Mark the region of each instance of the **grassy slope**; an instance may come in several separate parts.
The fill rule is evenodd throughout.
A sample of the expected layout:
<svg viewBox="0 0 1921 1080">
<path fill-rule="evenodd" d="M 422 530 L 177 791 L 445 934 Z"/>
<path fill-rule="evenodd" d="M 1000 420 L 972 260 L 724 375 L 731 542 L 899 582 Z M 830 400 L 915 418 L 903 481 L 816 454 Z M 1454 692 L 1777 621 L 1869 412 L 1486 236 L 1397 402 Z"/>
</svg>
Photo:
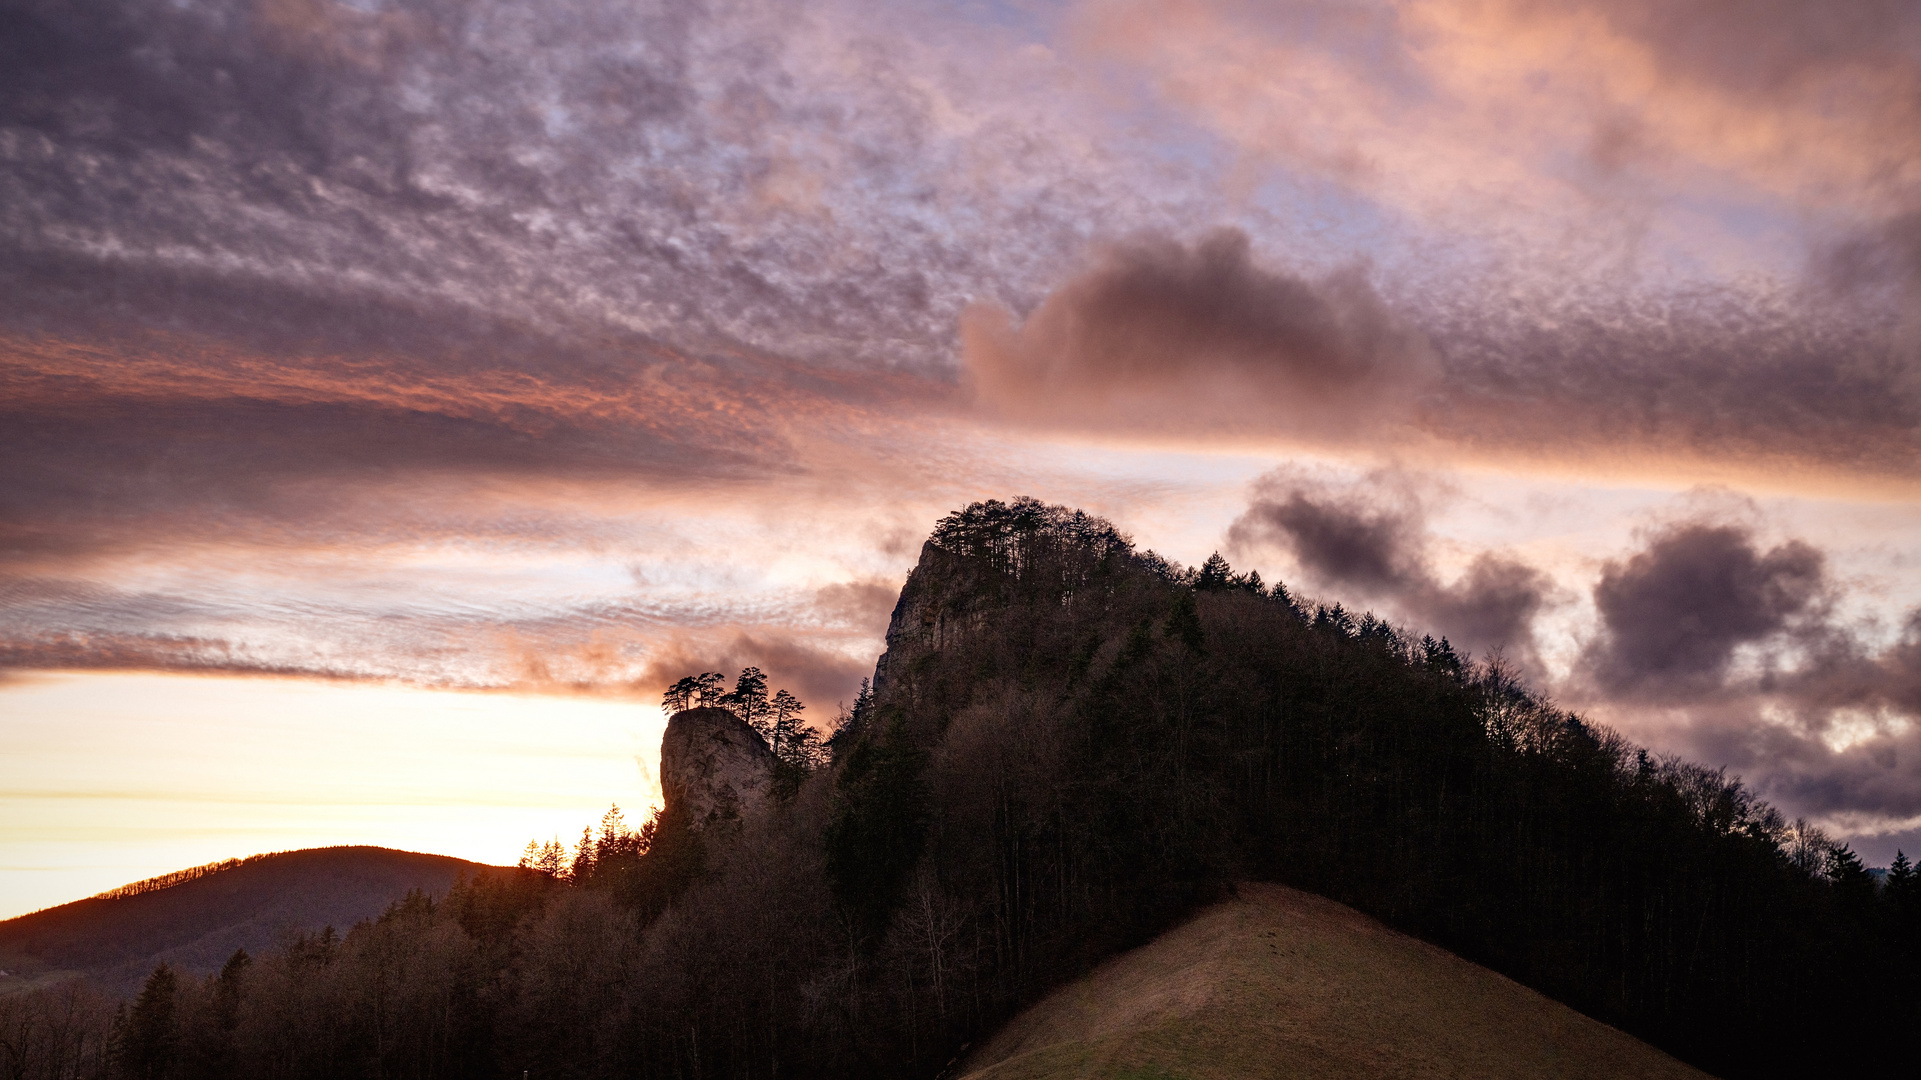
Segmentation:
<svg viewBox="0 0 1921 1080">
<path fill-rule="evenodd" d="M 461 873 L 471 876 L 488 867 L 454 858 L 373 847 L 336 847 L 280 853 L 158 891 L 123 898 L 83 900 L 0 922 L 0 967 L 11 974 L 0 978 L 0 994 L 82 973 L 112 991 L 133 988 L 163 959 L 195 974 L 216 970 L 238 947 L 256 953 L 272 946 L 282 934 L 333 925 L 343 932 L 359 919 L 377 915 L 412 888 L 443 893 Z"/>
<path fill-rule="evenodd" d="M 1480 966 L 1396 932 L 1338 903 L 1277 885 L 1255 884 L 1149 944 L 1115 959 L 1023 1013 L 976 1052 L 962 1070 L 968 1080 L 1223 1080 L 1409 1077 L 1516 1078 L 1704 1078 L 1703 1074 L 1634 1039 Z"/>
</svg>

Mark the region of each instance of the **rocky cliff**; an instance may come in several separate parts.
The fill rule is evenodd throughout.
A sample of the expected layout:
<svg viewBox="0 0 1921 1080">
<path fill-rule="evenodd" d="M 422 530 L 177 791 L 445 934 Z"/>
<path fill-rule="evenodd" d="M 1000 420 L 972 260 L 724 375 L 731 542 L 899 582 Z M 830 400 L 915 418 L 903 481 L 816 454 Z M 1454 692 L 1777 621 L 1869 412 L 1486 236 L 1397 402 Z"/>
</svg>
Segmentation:
<svg viewBox="0 0 1921 1080">
<path fill-rule="evenodd" d="M 985 614 L 979 605 L 982 574 L 980 569 L 929 541 L 923 545 L 920 559 L 904 585 L 891 616 L 885 637 L 885 650 L 877 662 L 873 685 L 876 695 L 886 688 L 890 680 L 915 659 L 945 646 L 951 638 L 980 626 Z"/>
<path fill-rule="evenodd" d="M 705 707 L 680 711 L 670 719 L 663 739 L 660 771 L 663 793 L 669 808 L 684 811 L 692 828 L 702 829 L 715 822 L 737 820 L 755 810 L 768 798 L 776 759 L 764 739 L 753 728 L 726 709 Z"/>
</svg>

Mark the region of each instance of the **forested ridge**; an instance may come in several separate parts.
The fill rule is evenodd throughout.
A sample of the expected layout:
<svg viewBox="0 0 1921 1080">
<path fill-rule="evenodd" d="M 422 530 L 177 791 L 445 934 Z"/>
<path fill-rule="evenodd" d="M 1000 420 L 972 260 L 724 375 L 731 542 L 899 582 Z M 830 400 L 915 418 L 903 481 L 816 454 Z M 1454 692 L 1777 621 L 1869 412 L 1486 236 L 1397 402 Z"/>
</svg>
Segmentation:
<svg viewBox="0 0 1921 1080">
<path fill-rule="evenodd" d="M 697 833 L 669 809 L 634 829 L 614 812 L 571 853 L 534 848 L 530 870 L 463 881 L 442 898 L 415 893 L 343 935 L 324 929 L 202 980 L 162 969 L 119 1011 L 77 986 L 0 1001 L 8 1075 L 167 1077 L 621 1077 L 939 1076 L 967 1046 L 1049 987 L 1158 932 L 1242 880 L 1274 880 L 1321 893 L 1477 961 L 1725 1077 L 1801 1076 L 1882 1046 L 1898 1061 L 1921 1018 L 1921 888 L 1904 858 L 1879 887 L 1849 850 L 1780 815 L 1719 771 L 1652 755 L 1532 694 L 1498 663 L 1470 663 L 1447 645 L 1235 573 L 1217 557 L 1195 571 L 1172 566 L 1093 517 L 1023 500 L 976 504 L 939 522 L 901 596 L 876 678 L 820 749 L 801 738 L 773 807 Z M 700 675 L 669 690 L 679 704 L 720 699 L 718 680 Z"/>
</svg>

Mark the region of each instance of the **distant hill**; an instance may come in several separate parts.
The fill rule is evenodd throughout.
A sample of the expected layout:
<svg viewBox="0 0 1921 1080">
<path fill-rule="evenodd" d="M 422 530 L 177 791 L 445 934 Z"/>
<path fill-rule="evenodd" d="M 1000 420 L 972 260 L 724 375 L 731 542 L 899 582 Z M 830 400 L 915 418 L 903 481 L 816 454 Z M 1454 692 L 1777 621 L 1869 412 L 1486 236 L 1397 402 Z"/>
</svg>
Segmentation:
<svg viewBox="0 0 1921 1080">
<path fill-rule="evenodd" d="M 1633 1038 L 1484 968 L 1400 933 L 1333 901 L 1277 885 L 1243 885 L 1237 899 L 1214 905 L 1183 925 L 1047 996 L 989 1039 L 964 1067 L 963 1080 L 1074 1080 L 1097 1077 L 1136 1077 L 1146 1080 L 1253 1080 L 1284 1077 L 1311 1080 L 1411 1076 L 1587 1080 L 1703 1080 L 1706 1075 Z"/>
<path fill-rule="evenodd" d="M 0 923 L 0 994 L 84 974 L 109 991 L 133 988 L 162 960 L 194 974 L 215 971 L 238 948 L 262 953 L 284 934 L 332 925 L 343 931 L 359 920 L 376 915 L 412 888 L 442 893 L 460 876 L 498 869 L 456 858 L 364 846 L 341 846 L 264 855 L 173 874 Z"/>
</svg>

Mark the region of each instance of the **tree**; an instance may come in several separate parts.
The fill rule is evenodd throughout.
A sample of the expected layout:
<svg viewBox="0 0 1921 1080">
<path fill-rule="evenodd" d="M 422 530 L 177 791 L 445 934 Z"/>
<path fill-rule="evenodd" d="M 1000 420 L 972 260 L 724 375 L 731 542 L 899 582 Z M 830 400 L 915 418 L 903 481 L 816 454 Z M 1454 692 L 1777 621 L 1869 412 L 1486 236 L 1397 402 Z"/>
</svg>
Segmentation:
<svg viewBox="0 0 1921 1080">
<path fill-rule="evenodd" d="M 701 693 L 701 684 L 695 676 L 684 676 L 668 688 L 663 695 L 662 706 L 670 715 L 690 708 Z"/>
<path fill-rule="evenodd" d="M 724 692 L 725 678 L 723 674 L 718 672 L 704 672 L 694 678 L 695 697 L 700 707 L 725 707 L 726 692 Z"/>
<path fill-rule="evenodd" d="M 566 851 L 555 837 L 544 845 L 534 840 L 530 840 L 517 864 L 520 868 L 533 870 L 552 878 L 563 878 L 567 867 Z"/>
<path fill-rule="evenodd" d="M 1193 586 L 1198 590 L 1205 591 L 1223 590 L 1236 583 L 1229 564 L 1217 551 L 1209 556 L 1200 569 Z"/>
<path fill-rule="evenodd" d="M 1172 608 L 1163 628 L 1167 638 L 1179 640 L 1195 654 L 1205 652 L 1205 634 L 1200 622 L 1193 591 L 1183 590 L 1176 594 Z"/>
<path fill-rule="evenodd" d="M 1843 844 L 1829 848 L 1825 872 L 1827 877 L 1843 895 L 1855 898 L 1860 898 L 1872 895 L 1874 888 L 1873 878 L 1849 844 Z"/>
<path fill-rule="evenodd" d="M 783 688 L 775 694 L 770 708 L 773 718 L 770 743 L 776 756 L 784 759 L 793 756 L 792 752 L 800 749 L 801 733 L 806 730 L 801 725 L 800 715 L 807 706 Z"/>
<path fill-rule="evenodd" d="M 645 853 L 644 836 L 627 826 L 623 811 L 614 803 L 602 818 L 598 837 L 595 843 L 595 859 L 597 864 L 606 865 L 620 859 Z"/>
<path fill-rule="evenodd" d="M 1886 883 L 1889 897 L 1901 909 L 1908 912 L 1921 913 L 1921 874 L 1900 849 L 1887 872 Z"/>
<path fill-rule="evenodd" d="M 584 828 L 571 862 L 567 876 L 577 884 L 584 884 L 593 877 L 595 870 L 596 849 L 594 843 L 593 830 L 591 826 Z"/>
<path fill-rule="evenodd" d="M 120 1073 L 133 1080 L 158 1080 L 170 1071 L 176 1058 L 179 1030 L 177 1010 L 178 982 L 176 972 L 164 961 L 151 973 L 117 1033 L 116 1057 Z"/>
<path fill-rule="evenodd" d="M 243 948 L 232 954 L 210 986 L 211 993 L 205 1005 L 191 1021 L 182 1025 L 182 1057 L 186 1060 L 185 1074 L 196 1079 L 218 1080 L 235 1074 L 235 1034 L 240 1022 L 240 1009 L 243 993 L 242 981 L 253 961 Z"/>
<path fill-rule="evenodd" d="M 734 690 L 721 699 L 721 703 L 750 725 L 765 738 L 771 739 L 772 727 L 769 721 L 770 708 L 766 676 L 759 668 L 750 666 L 743 669 L 737 679 Z"/>
<path fill-rule="evenodd" d="M 836 752 L 851 737 L 850 733 L 857 731 L 872 710 L 873 692 L 870 679 L 864 677 L 851 710 L 843 703 L 830 731 L 821 747 L 822 753 Z"/>
</svg>

